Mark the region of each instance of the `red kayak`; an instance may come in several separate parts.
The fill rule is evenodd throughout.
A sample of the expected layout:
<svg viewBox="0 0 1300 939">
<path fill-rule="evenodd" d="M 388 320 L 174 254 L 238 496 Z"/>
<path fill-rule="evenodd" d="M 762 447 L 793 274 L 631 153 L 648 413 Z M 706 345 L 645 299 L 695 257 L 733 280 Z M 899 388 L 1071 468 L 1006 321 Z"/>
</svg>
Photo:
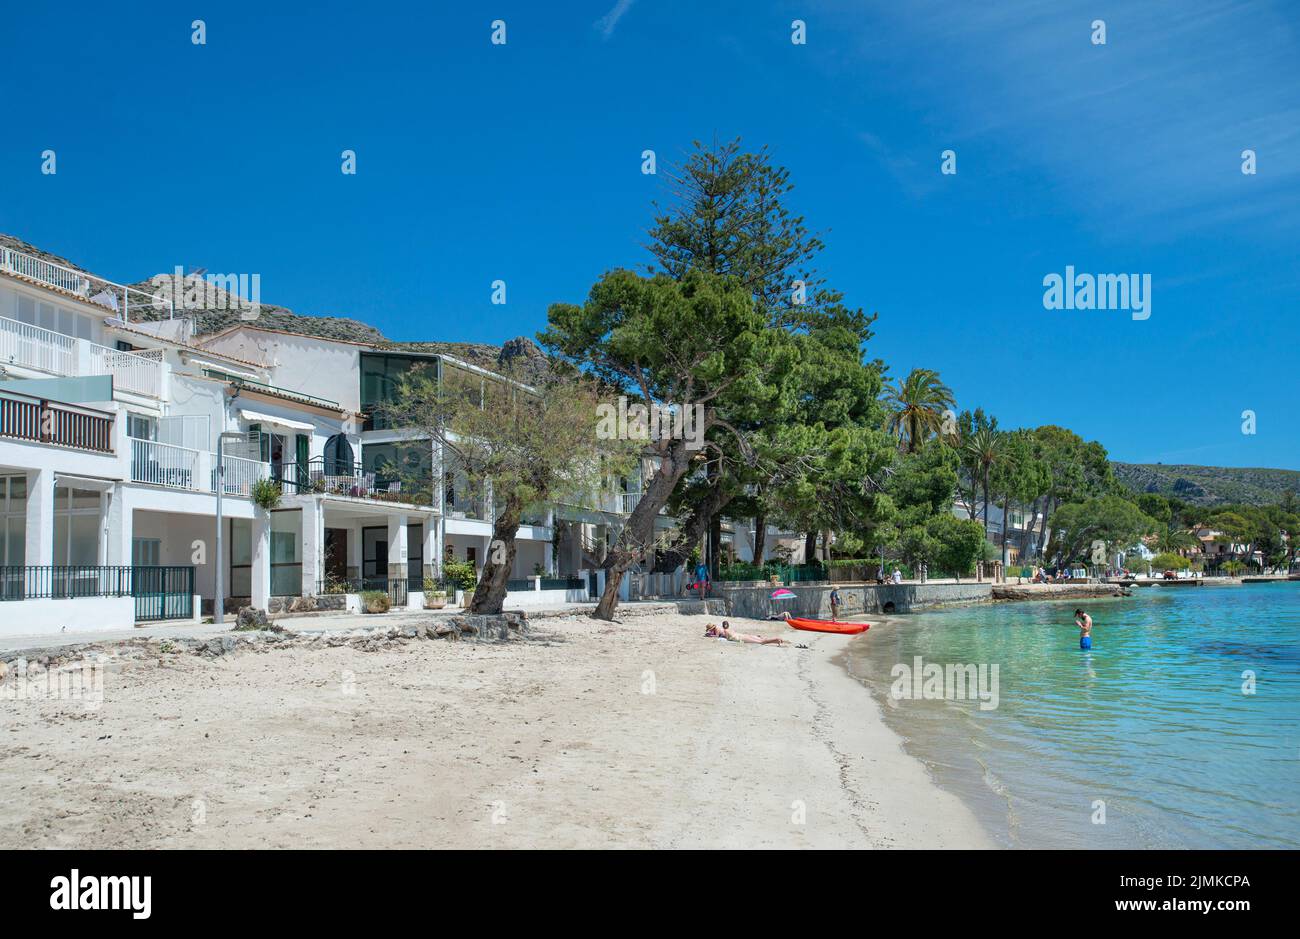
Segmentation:
<svg viewBox="0 0 1300 939">
<path fill-rule="evenodd" d="M 868 623 L 859 623 L 841 622 L 791 617 L 786 620 L 787 624 L 798 630 L 842 634 L 860 634 L 870 628 Z"/>
</svg>

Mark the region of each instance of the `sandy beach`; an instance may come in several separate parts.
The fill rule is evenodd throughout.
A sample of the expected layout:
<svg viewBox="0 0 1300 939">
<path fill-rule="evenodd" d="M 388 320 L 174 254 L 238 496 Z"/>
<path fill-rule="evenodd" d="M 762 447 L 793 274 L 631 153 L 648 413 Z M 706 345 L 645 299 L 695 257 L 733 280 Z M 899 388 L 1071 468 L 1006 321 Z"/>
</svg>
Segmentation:
<svg viewBox="0 0 1300 939">
<path fill-rule="evenodd" d="M 936 785 L 885 724 L 871 695 L 835 661 L 847 638 L 794 632 L 771 622 L 731 621 L 739 629 L 806 642 L 810 648 L 755 646 L 702 639 L 705 616 L 628 614 L 620 626 L 580 617 L 537 617 L 525 640 L 499 643 L 399 639 L 374 652 L 351 647 L 271 647 L 212 658 L 162 651 L 109 665 L 100 707 L 57 701 L 0 701 L 0 848 L 183 848 L 737 848 L 988 847 L 992 843 L 967 807 Z"/>
</svg>

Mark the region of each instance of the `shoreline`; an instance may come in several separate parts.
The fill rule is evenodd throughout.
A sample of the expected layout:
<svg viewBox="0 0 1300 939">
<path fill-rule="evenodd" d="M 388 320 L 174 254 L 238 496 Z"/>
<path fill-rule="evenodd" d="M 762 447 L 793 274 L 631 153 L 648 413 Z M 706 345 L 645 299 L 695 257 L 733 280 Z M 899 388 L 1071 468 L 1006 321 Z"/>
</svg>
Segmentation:
<svg viewBox="0 0 1300 939">
<path fill-rule="evenodd" d="M 843 668 L 844 637 L 790 631 L 770 622 L 732 619 L 738 629 L 804 642 L 809 648 L 752 646 L 701 639 L 706 616 L 658 613 L 609 624 L 582 617 L 548 617 L 530 624 L 527 638 L 493 643 L 405 639 L 258 649 L 213 657 L 163 651 L 154 642 L 136 659 L 111 662 L 105 675 L 104 702 L 92 712 L 66 701 L 5 701 L 6 747 L 0 761 L 0 845 L 10 848 L 82 847 L 703 848 L 995 847 L 986 830 L 960 798 L 941 788 L 885 721 L 876 698 Z"/>
</svg>

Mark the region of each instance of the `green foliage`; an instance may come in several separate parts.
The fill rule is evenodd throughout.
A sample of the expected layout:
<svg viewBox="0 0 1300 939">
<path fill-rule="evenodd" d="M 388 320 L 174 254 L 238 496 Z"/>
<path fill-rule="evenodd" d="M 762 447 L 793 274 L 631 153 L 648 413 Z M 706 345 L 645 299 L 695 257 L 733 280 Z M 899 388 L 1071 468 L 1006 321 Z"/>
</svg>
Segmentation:
<svg viewBox="0 0 1300 939">
<path fill-rule="evenodd" d="M 477 575 L 474 563 L 467 561 L 459 561 L 452 558 L 444 558 L 443 573 L 445 581 L 452 584 L 458 589 L 468 592 L 474 590 L 477 583 Z"/>
<path fill-rule="evenodd" d="M 1191 567 L 1191 561 L 1187 558 L 1177 554 L 1165 553 L 1160 553 L 1151 558 L 1149 562 L 1151 569 L 1156 572 L 1167 570 L 1184 570 Z"/>
<path fill-rule="evenodd" d="M 1105 495 L 1097 498 L 1062 505 L 1050 518 L 1056 552 L 1064 563 L 1085 559 L 1093 541 L 1101 540 L 1110 546 L 1131 545 L 1142 536 L 1154 533 L 1159 529 L 1159 523 L 1147 516 L 1133 503 L 1117 495 Z"/>
<path fill-rule="evenodd" d="M 363 612 L 369 614 L 389 612 L 391 605 L 391 598 L 387 592 L 375 590 L 363 591 L 360 595 L 360 600 Z"/>
<path fill-rule="evenodd" d="M 986 544 L 982 524 L 970 519 L 958 519 L 950 514 L 936 516 L 925 523 L 926 534 L 934 547 L 933 561 L 942 569 L 950 571 L 959 576 L 970 572 L 983 551 Z"/>
<path fill-rule="evenodd" d="M 1112 464 L 1115 477 L 1128 489 L 1137 493 L 1156 493 L 1201 507 L 1210 507 L 1234 503 L 1258 506 L 1281 505 L 1289 493 L 1294 503 L 1296 491 L 1300 491 L 1300 471 L 1279 469 L 1243 468 L 1172 464 L 1136 464 L 1117 462 Z M 1294 506 L 1289 510 L 1283 505 L 1284 510 L 1294 514 Z"/>
<path fill-rule="evenodd" d="M 250 490 L 250 496 L 254 504 L 265 510 L 270 511 L 280 506 L 282 492 L 280 484 L 267 476 L 254 480 Z"/>
<path fill-rule="evenodd" d="M 938 372 L 924 368 L 915 368 L 887 392 L 886 403 L 890 413 L 885 428 L 895 435 L 908 452 L 916 452 L 929 438 L 944 433 L 946 415 L 956 404 L 951 390 L 940 379 Z"/>
</svg>

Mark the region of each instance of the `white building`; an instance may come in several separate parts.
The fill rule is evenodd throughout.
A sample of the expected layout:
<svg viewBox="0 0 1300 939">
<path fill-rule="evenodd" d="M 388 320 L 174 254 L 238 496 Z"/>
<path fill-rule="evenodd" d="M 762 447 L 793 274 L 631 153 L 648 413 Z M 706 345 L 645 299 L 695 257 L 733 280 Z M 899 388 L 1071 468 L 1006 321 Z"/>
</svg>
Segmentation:
<svg viewBox="0 0 1300 939">
<path fill-rule="evenodd" d="M 282 332 L 247 322 L 213 335 L 195 336 L 186 317 L 140 322 L 129 317 L 152 297 L 20 251 L 0 247 L 0 607 L 4 630 L 26 633 L 121 627 L 141 620 L 193 618 L 211 610 L 219 578 L 228 611 L 246 604 L 273 611 L 298 605 L 334 606 L 361 589 L 387 590 L 396 604 L 419 605 L 426 578 L 440 579 L 444 556 L 481 563 L 491 541 L 493 506 L 490 481 L 471 480 L 443 460 L 433 442 L 385 425 L 373 412 L 402 372 L 418 365 L 485 381 L 506 379 L 452 357 Z M 643 491 L 640 473 L 577 505 L 560 504 L 535 513 L 520 530 L 510 602 L 554 602 L 596 592 L 604 584 L 595 570 Z M 270 511 L 253 504 L 254 483 L 268 477 L 280 483 L 281 501 Z M 412 486 L 410 470 L 429 467 L 430 486 Z M 223 522 L 218 552 L 216 522 L 219 462 Z M 633 577 L 627 590 L 644 589 Z"/>
</svg>

